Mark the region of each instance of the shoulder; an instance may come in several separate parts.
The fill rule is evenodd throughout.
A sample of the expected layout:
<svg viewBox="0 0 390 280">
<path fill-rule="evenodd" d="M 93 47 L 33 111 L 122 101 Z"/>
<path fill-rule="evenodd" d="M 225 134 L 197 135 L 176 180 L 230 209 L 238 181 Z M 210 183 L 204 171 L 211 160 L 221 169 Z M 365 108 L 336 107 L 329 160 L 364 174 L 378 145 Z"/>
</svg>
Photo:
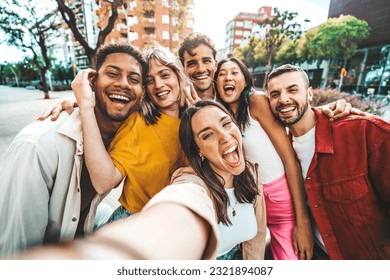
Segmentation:
<svg viewBox="0 0 390 280">
<path fill-rule="evenodd" d="M 19 141 L 23 141 L 32 143 L 36 143 L 44 141 L 45 142 L 54 138 L 62 136 L 62 134 L 59 130 L 66 122 L 70 120 L 70 116 L 66 112 L 62 112 L 58 119 L 56 121 L 52 121 L 49 119 L 42 121 L 36 121 L 30 124 L 25 127 L 18 133 L 13 142 Z"/>
<path fill-rule="evenodd" d="M 192 183 L 203 187 L 207 190 L 207 187 L 205 183 L 195 172 L 190 166 L 184 166 L 186 167 L 181 167 L 176 170 L 173 174 L 171 178 L 171 184 L 175 184 Z"/>
<path fill-rule="evenodd" d="M 269 104 L 269 100 L 267 94 L 261 91 L 253 91 L 251 95 L 250 96 L 250 105 L 260 105 Z"/>
</svg>

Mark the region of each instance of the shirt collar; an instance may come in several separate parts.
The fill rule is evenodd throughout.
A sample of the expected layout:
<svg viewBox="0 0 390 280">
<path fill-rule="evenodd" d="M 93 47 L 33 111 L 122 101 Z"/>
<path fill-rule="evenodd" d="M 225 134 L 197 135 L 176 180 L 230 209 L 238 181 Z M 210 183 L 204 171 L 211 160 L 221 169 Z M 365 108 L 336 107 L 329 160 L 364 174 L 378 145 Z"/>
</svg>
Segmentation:
<svg viewBox="0 0 390 280">
<path fill-rule="evenodd" d="M 331 122 L 328 117 L 325 116 L 321 111 L 321 110 L 314 108 L 311 109 L 315 112 L 316 120 L 316 131 L 315 138 L 316 148 L 316 152 L 333 154 L 334 152 L 334 146 L 332 134 Z"/>
<path fill-rule="evenodd" d="M 76 108 L 73 112 L 64 122 L 58 129 L 57 131 L 62 134 L 72 139 L 77 142 L 82 142 L 82 129 L 80 116 L 78 108 L 77 110 Z M 67 113 L 66 112 L 62 112 L 60 116 L 61 118 L 61 115 L 67 115 Z"/>
</svg>

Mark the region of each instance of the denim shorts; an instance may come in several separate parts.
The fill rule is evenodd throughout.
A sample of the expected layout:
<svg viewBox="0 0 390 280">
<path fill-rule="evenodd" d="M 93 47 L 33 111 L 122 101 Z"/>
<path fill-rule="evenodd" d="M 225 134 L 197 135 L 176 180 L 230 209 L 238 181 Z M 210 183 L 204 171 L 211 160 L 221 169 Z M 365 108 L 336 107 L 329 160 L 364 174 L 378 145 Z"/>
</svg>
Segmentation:
<svg viewBox="0 0 390 280">
<path fill-rule="evenodd" d="M 111 216 L 108 220 L 107 223 L 110 223 L 114 221 L 123 219 L 127 218 L 132 215 L 135 214 L 125 210 L 127 209 L 123 207 L 125 206 L 120 205 L 116 210 L 115 209 Z"/>
<path fill-rule="evenodd" d="M 234 246 L 230 251 L 222 255 L 217 257 L 217 260 L 242 260 L 243 258 L 242 251 L 238 246 Z"/>
</svg>

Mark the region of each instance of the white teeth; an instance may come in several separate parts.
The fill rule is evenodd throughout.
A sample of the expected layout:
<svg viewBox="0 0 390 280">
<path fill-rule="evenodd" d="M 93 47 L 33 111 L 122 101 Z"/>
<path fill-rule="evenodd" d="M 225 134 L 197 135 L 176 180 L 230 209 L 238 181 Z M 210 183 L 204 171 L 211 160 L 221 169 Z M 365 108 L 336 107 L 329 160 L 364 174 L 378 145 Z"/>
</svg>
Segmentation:
<svg viewBox="0 0 390 280">
<path fill-rule="evenodd" d="M 155 95 L 157 95 L 157 97 L 161 97 L 167 95 L 168 95 L 169 91 L 165 91 L 161 92 Z"/>
<path fill-rule="evenodd" d="M 108 98 L 112 98 L 122 100 L 127 101 L 127 102 L 131 100 L 127 97 L 122 95 L 112 94 L 108 96 L 110 97 Z"/>
<path fill-rule="evenodd" d="M 293 106 L 289 106 L 291 107 L 285 107 L 279 110 L 280 112 L 285 113 L 293 110 L 296 108 Z"/>
<path fill-rule="evenodd" d="M 233 146 L 223 153 L 223 155 L 229 154 L 230 153 L 236 150 L 237 146 L 238 145 L 235 145 Z"/>
<path fill-rule="evenodd" d="M 194 78 L 197 80 L 201 80 L 209 78 L 208 77 L 208 75 L 203 75 L 205 76 L 198 76 Z"/>
<path fill-rule="evenodd" d="M 228 85 L 224 87 L 225 92 L 227 90 L 234 90 L 235 88 L 235 87 L 231 85 Z"/>
</svg>

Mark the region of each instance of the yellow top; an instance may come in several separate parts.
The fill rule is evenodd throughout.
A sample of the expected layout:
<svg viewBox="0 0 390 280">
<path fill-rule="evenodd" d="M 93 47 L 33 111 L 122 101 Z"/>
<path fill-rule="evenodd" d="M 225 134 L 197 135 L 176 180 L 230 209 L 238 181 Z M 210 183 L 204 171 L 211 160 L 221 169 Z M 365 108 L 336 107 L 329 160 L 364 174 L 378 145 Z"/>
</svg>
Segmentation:
<svg viewBox="0 0 390 280">
<path fill-rule="evenodd" d="M 151 125 L 147 125 L 142 116 L 138 113 L 133 113 L 124 123 L 118 131 L 109 148 L 109 153 L 116 167 L 125 178 L 123 189 L 119 202 L 129 211 L 133 213 L 139 212 L 144 206 L 153 196 L 170 183 L 170 179 L 173 172 L 179 167 L 183 165 L 184 155 L 181 149 L 178 135 L 180 120 L 164 114 L 162 114 L 157 124 Z"/>
</svg>

